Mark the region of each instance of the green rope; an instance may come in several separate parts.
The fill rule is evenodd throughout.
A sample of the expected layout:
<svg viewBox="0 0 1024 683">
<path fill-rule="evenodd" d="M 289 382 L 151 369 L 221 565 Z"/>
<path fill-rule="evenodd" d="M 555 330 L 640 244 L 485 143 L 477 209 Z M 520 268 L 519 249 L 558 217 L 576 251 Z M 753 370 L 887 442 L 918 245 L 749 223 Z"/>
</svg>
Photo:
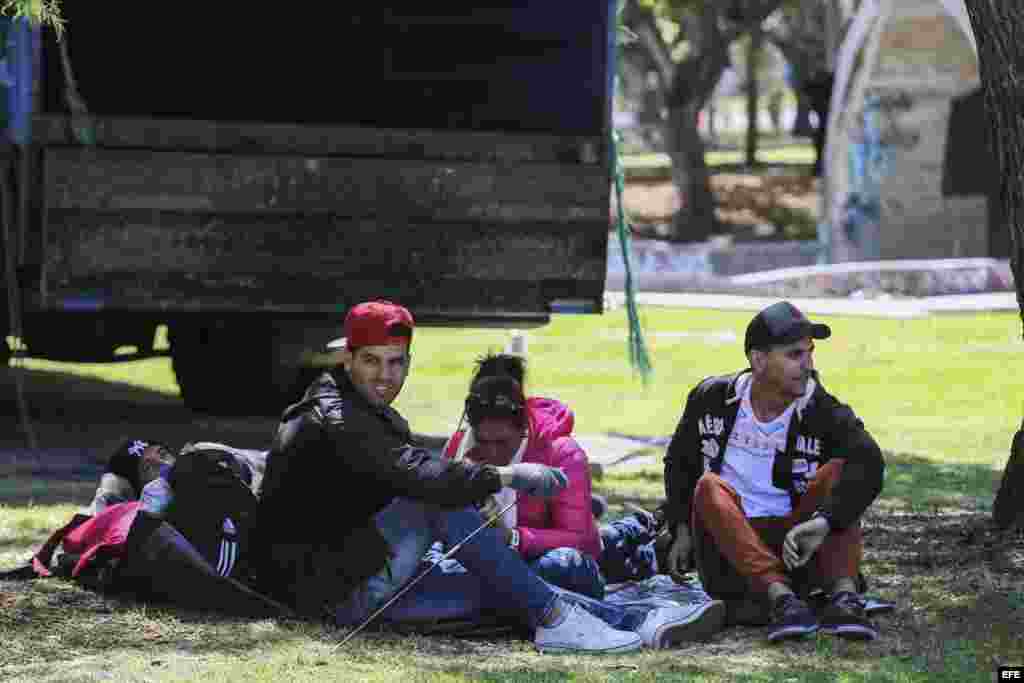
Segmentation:
<svg viewBox="0 0 1024 683">
<path fill-rule="evenodd" d="M 636 301 L 636 290 L 631 268 L 630 228 L 623 201 L 624 175 L 620 153 L 620 134 L 612 128 L 611 141 L 613 172 L 617 209 L 616 227 L 623 260 L 625 277 L 625 302 L 628 320 L 628 347 L 631 366 L 640 373 L 643 384 L 647 386 L 653 373 L 653 368 L 645 344 Z"/>
<path fill-rule="evenodd" d="M 647 386 L 653 374 L 653 369 L 644 340 L 636 299 L 636 289 L 632 274 L 629 221 L 626 216 L 623 198 L 625 179 L 620 153 L 621 135 L 611 127 L 611 151 L 617 210 L 616 227 L 624 266 L 625 282 L 625 302 L 628 320 L 628 347 L 631 367 L 640 373 L 643 386 Z M 616 14 L 617 52 L 621 52 L 621 45 L 635 37 L 625 24 L 623 16 L 625 2 L 617 2 Z M 618 88 L 618 72 L 613 79 L 613 94 Z M 616 61 L 621 64 L 621 54 Z"/>
<path fill-rule="evenodd" d="M 59 39 L 58 44 L 65 81 L 65 99 L 71 113 L 69 122 L 71 131 L 78 143 L 85 146 L 92 146 L 96 144 L 95 122 L 85 102 L 78 89 L 67 47 L 67 42 Z"/>
</svg>

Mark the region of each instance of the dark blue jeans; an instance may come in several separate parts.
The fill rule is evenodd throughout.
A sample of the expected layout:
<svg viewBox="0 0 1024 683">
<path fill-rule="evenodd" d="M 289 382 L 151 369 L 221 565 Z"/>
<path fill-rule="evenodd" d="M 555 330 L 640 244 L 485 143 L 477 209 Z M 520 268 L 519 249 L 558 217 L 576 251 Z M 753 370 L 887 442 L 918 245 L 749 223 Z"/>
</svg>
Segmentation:
<svg viewBox="0 0 1024 683">
<path fill-rule="evenodd" d="M 597 561 L 605 582 L 609 584 L 647 579 L 659 573 L 655 549 L 656 530 L 654 518 L 648 514 L 635 513 L 619 520 L 601 526 L 600 531 L 603 546 L 603 550 Z"/>
<path fill-rule="evenodd" d="M 570 598 L 586 597 L 594 600 L 584 606 L 611 624 L 623 623 L 626 617 L 617 613 L 602 612 L 598 606 L 605 597 L 605 584 L 647 579 L 658 573 L 654 547 L 655 529 L 653 518 L 649 515 L 634 514 L 602 526 L 600 530 L 604 549 L 598 561 L 573 548 L 557 548 L 527 562 L 527 566 L 549 585 Z M 470 619 L 486 612 L 500 611 L 500 606 L 491 603 L 479 584 L 466 577 L 469 572 L 455 557 L 441 561 L 446 545 L 440 541 L 433 543 L 424 557 L 424 568 L 435 561 L 440 563 L 424 581 L 396 603 L 383 617 L 393 621 L 421 621 L 443 619 Z"/>
<path fill-rule="evenodd" d="M 410 623 L 458 619 L 463 620 L 476 620 L 486 615 L 503 615 L 508 613 L 507 606 L 495 598 L 489 585 L 479 577 L 459 564 L 444 560 L 409 592 L 402 597 L 384 613 L 383 618 L 388 621 Z M 599 600 L 549 584 L 550 590 L 565 601 L 577 604 L 612 627 L 621 630 L 634 631 L 639 627 L 652 607 L 648 605 L 621 605 Z"/>
<path fill-rule="evenodd" d="M 339 625 L 354 625 L 361 622 L 395 595 L 403 585 L 419 571 L 422 558 L 432 542 L 438 539 L 449 548 L 461 542 L 482 525 L 484 520 L 475 508 L 448 509 L 407 499 L 398 499 L 376 515 L 375 522 L 393 552 L 387 565 L 355 590 L 346 601 L 335 608 L 335 619 Z M 488 527 L 478 533 L 461 547 L 457 556 L 473 580 L 463 582 L 467 586 L 464 597 L 474 599 L 476 605 L 485 604 L 492 609 L 512 616 L 536 628 L 557 600 L 554 590 L 533 573 L 517 553 L 506 546 L 501 535 L 496 529 Z M 420 582 L 405 597 L 423 600 L 424 584 Z"/>
<path fill-rule="evenodd" d="M 596 559 L 573 548 L 556 548 L 526 562 L 530 568 L 549 584 L 599 600 L 604 598 L 606 584 L 647 579 L 659 573 L 655 549 L 656 528 L 653 516 L 637 513 L 601 526 L 600 531 L 603 547 L 601 555 Z M 436 561 L 443 555 L 444 547 L 440 542 L 434 544 L 426 554 L 425 561 Z M 443 560 L 441 570 L 456 572 L 460 566 L 456 559 Z"/>
<path fill-rule="evenodd" d="M 527 561 L 527 566 L 547 583 L 572 592 L 579 593 L 598 600 L 603 599 L 605 583 L 597 563 L 593 558 L 573 548 L 562 547 L 550 550 L 535 558 Z M 451 573 L 466 572 L 461 564 L 454 558 L 442 560 L 445 550 L 444 545 L 440 542 L 435 542 L 424 557 L 424 563 L 441 562 L 437 571 Z"/>
<path fill-rule="evenodd" d="M 555 586 L 599 600 L 604 599 L 605 587 L 605 580 L 596 560 L 574 548 L 563 547 L 550 550 L 528 562 L 531 569 L 547 582 Z"/>
<path fill-rule="evenodd" d="M 473 620 L 485 615 L 515 616 L 517 611 L 521 612 L 526 601 L 515 598 L 516 586 L 528 586 L 530 591 L 536 591 L 533 604 L 545 606 L 528 622 L 534 627 L 549 604 L 540 599 L 541 592 L 533 582 L 524 581 L 523 572 L 532 575 L 550 594 L 579 605 L 614 628 L 631 631 L 639 627 L 652 607 L 648 605 L 631 605 L 615 604 L 563 588 L 536 577 L 530 569 L 536 565 L 551 575 L 584 584 L 596 577 L 603 595 L 604 585 L 594 561 L 576 562 L 585 556 L 572 549 L 556 549 L 527 564 L 505 545 L 500 534 L 494 529 L 487 529 L 450 558 L 442 561 L 444 547 L 451 547 L 484 521 L 474 508 L 445 513 L 449 519 L 454 515 L 468 528 L 434 544 L 424 558 L 418 571 L 438 563 L 420 582 L 385 611 L 382 619 L 393 622 L 418 622 L 457 619 Z M 480 572 L 480 554 L 492 553 L 497 562 L 485 563 Z M 407 558 L 412 544 L 403 547 L 401 554 Z M 418 525 L 407 525 L 404 531 L 408 536 Z M 623 533 L 631 533 L 633 526 L 620 529 Z M 513 576 L 514 586 L 504 585 Z M 419 572 L 402 570 L 408 576 Z"/>
</svg>

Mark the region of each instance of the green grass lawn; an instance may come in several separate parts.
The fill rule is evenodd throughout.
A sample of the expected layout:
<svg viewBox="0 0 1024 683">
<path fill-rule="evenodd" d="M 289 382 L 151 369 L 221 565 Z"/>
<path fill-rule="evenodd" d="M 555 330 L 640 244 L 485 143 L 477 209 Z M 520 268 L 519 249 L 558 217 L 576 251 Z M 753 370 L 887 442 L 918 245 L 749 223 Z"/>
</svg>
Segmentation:
<svg viewBox="0 0 1024 683">
<path fill-rule="evenodd" d="M 1024 410 L 1019 380 L 1024 368 L 1019 316 L 1011 313 L 952 315 L 906 320 L 853 317 L 823 317 L 833 328 L 833 338 L 817 344 L 816 363 L 826 387 L 854 408 L 885 450 L 947 464 L 962 464 L 1001 469 Z M 741 337 L 751 313 L 641 307 L 645 337 L 656 372 L 646 388 L 628 366 L 626 347 L 627 326 L 623 309 L 597 316 L 555 315 L 550 325 L 527 331 L 530 393 L 560 397 L 575 408 L 577 433 L 617 432 L 650 436 L 670 436 L 678 420 L 687 391 L 706 375 L 735 371 L 745 364 Z M 511 335 L 508 330 L 419 328 L 416 335 L 411 376 L 396 405 L 419 433 L 448 434 L 456 426 L 474 360 L 486 351 L 501 351 Z M 113 364 L 72 364 L 26 359 L 25 367 L 71 373 L 144 387 L 165 394 L 177 394 L 177 386 L 167 357 Z"/>
<path fill-rule="evenodd" d="M 1024 413 L 1018 379 L 1024 369 L 1019 316 L 1008 313 L 893 320 L 852 317 L 823 317 L 833 328 L 833 338 L 817 343 L 816 363 L 826 388 L 853 406 L 884 449 L 940 462 L 1003 468 L 1012 437 Z M 629 368 L 626 352 L 627 321 L 622 310 L 599 316 L 556 316 L 549 326 L 527 331 L 530 369 L 529 389 L 532 393 L 557 396 L 570 403 L 576 411 L 576 430 L 581 433 L 621 432 L 649 436 L 669 436 L 676 425 L 688 390 L 705 375 L 735 371 L 745 364 L 741 339 L 750 313 L 642 307 L 644 333 L 656 371 L 650 385 L 644 388 Z M 486 349 L 500 350 L 510 335 L 506 331 L 417 330 L 412 375 L 398 405 L 419 432 L 445 433 L 455 426 L 473 359 Z"/>
<path fill-rule="evenodd" d="M 268 621 L 252 622 L 142 605 L 96 595 L 58 581 L 37 583 L 28 591 L 0 582 L 0 678 L 5 680 L 58 681 L 387 681 L 461 683 L 467 681 L 592 682 L 733 681 L 858 682 L 990 681 L 998 663 L 1024 663 L 1024 645 L 1019 636 L 1024 617 L 1024 581 L 1018 571 L 1002 572 L 985 563 L 950 567 L 923 565 L 912 545 L 938 537 L 941 522 L 953 529 L 950 554 L 968 553 L 949 508 L 982 520 L 1022 415 L 1020 318 L 1014 314 L 983 314 L 902 320 L 826 316 L 834 338 L 818 343 L 817 364 L 827 388 L 854 407 L 888 454 L 886 489 L 868 520 L 868 572 L 879 594 L 901 602 L 898 614 L 882 622 L 883 637 L 875 643 L 849 643 L 825 637 L 769 648 L 757 629 L 730 629 L 709 645 L 691 644 L 679 650 L 610 657 L 543 656 L 524 641 L 464 641 L 369 632 L 338 653 L 331 648 L 340 634 L 315 624 Z M 601 316 L 556 316 L 549 326 L 528 331 L 531 393 L 561 397 L 575 408 L 577 433 L 620 432 L 661 437 L 672 433 L 688 388 L 705 376 L 742 367 L 741 338 L 749 313 L 647 308 L 641 311 L 656 372 L 645 389 L 626 362 L 626 320 L 621 309 Z M 488 350 L 501 350 L 510 335 L 506 330 L 417 329 L 412 375 L 397 405 L 419 432 L 443 434 L 455 427 L 474 358 Z M 0 482 L 0 568 L 13 567 L 76 509 L 70 502 L 87 498 L 93 482 L 30 480 L 12 476 Z M 112 365 L 70 365 L 28 360 L 25 365 L 131 383 L 167 394 L 177 392 L 167 358 Z M 615 514 L 625 499 L 651 505 L 663 495 L 659 467 L 608 473 L 595 487 L 612 499 Z M 882 534 L 903 529 L 903 541 L 879 547 Z"/>
</svg>

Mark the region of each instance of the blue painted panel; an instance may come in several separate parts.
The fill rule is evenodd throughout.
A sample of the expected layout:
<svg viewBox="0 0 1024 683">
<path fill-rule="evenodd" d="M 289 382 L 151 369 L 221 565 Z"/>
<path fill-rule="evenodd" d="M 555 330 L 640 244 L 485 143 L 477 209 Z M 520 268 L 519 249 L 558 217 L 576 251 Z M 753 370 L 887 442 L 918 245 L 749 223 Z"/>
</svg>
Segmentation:
<svg viewBox="0 0 1024 683">
<path fill-rule="evenodd" d="M 6 17 L 0 17 L 0 42 L 4 47 L 0 61 L 0 111 L 3 117 L 2 123 L 10 140 L 20 145 L 27 144 L 31 138 L 31 119 L 34 107 L 32 93 L 35 56 L 38 52 L 40 41 L 39 30 L 24 19 L 13 19 Z"/>
<path fill-rule="evenodd" d="M 593 135 L 605 132 L 611 105 L 610 59 L 614 28 L 612 0 L 525 0 L 485 3 L 445 0 L 427 4 L 387 1 L 346 6 L 346 12 L 323 22 L 279 14 L 265 6 L 223 0 L 205 7 L 200 19 L 170 3 L 66 3 L 67 38 L 82 96 L 94 113 L 103 116 L 147 116 L 223 120 L 362 125 L 385 127 L 525 131 Z M 59 58 L 46 59 L 45 109 L 65 113 Z M 160 25 L 160 31 L 124 31 L 124 25 Z M 46 50 L 55 54 L 55 45 L 49 40 Z"/>
</svg>

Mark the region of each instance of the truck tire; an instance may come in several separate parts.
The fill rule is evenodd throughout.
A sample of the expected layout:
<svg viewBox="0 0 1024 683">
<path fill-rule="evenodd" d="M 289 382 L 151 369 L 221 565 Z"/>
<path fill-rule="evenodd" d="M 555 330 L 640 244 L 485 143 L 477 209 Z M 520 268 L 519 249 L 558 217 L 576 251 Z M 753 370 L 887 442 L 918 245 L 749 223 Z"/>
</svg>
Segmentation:
<svg viewBox="0 0 1024 683">
<path fill-rule="evenodd" d="M 222 416 L 277 416 L 291 402 L 296 400 L 298 369 L 279 368 L 268 326 L 256 323 L 241 324 L 216 322 L 170 324 L 168 333 L 171 350 L 172 365 L 185 405 L 194 412 Z"/>
</svg>

